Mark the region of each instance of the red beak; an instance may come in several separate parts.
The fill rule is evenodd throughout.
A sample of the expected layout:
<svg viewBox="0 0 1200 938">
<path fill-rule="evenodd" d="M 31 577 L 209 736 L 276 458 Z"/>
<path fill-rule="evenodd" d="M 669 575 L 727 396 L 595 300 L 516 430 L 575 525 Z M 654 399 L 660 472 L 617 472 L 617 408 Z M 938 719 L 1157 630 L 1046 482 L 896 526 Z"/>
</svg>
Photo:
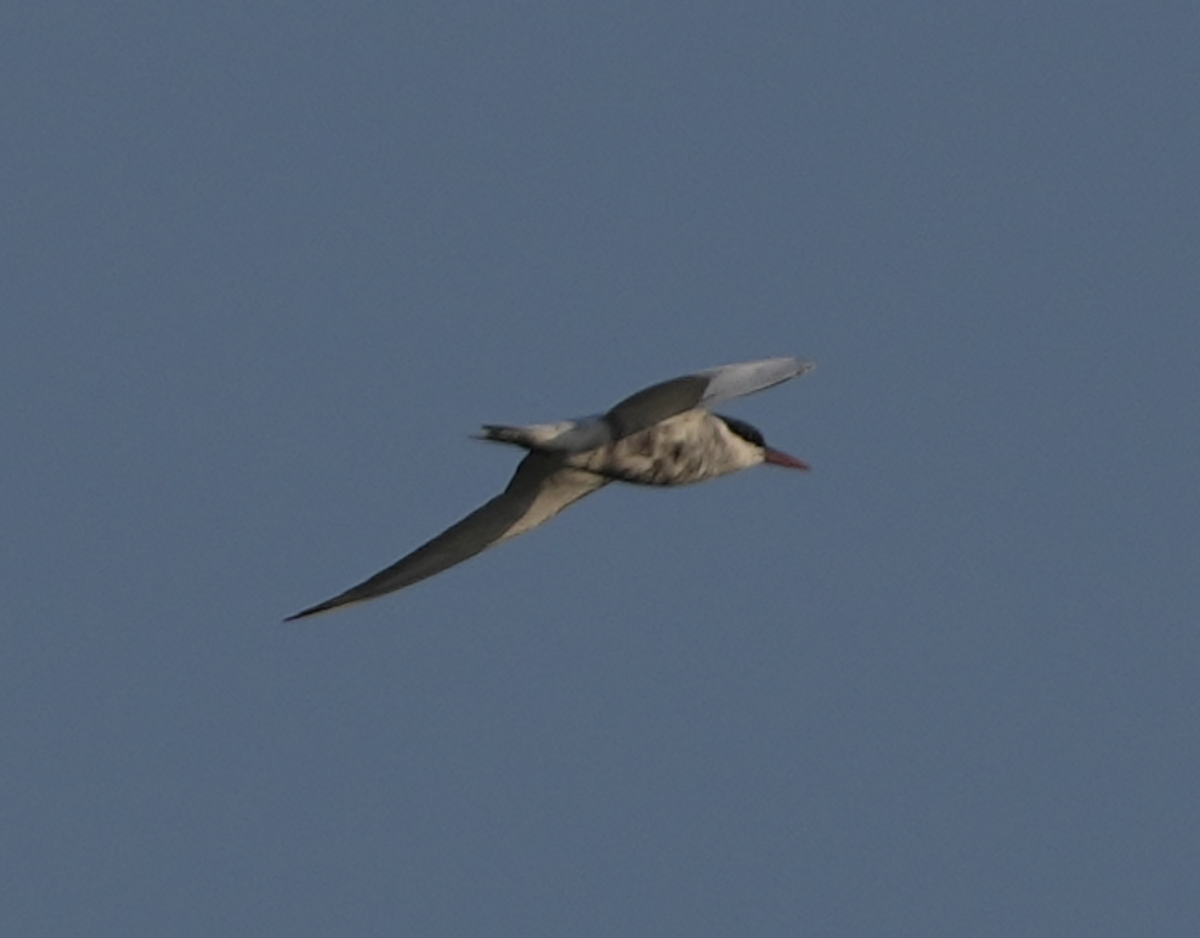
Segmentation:
<svg viewBox="0 0 1200 938">
<path fill-rule="evenodd" d="M 765 448 L 765 452 L 764 461 L 770 464 L 800 470 L 808 471 L 810 468 L 808 464 L 796 458 L 782 452 L 769 448 Z"/>
</svg>

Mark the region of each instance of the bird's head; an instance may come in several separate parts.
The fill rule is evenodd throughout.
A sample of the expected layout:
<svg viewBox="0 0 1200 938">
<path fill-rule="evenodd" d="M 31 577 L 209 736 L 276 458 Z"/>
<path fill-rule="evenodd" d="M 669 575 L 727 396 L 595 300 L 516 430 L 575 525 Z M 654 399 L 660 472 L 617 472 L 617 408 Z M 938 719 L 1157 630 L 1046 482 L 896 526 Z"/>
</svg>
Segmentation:
<svg viewBox="0 0 1200 938">
<path fill-rule="evenodd" d="M 808 464 L 792 456 L 767 446 L 760 430 L 745 422 L 734 418 L 718 415 L 734 436 L 739 438 L 747 444 L 760 455 L 760 462 L 800 470 L 810 470 Z"/>
</svg>

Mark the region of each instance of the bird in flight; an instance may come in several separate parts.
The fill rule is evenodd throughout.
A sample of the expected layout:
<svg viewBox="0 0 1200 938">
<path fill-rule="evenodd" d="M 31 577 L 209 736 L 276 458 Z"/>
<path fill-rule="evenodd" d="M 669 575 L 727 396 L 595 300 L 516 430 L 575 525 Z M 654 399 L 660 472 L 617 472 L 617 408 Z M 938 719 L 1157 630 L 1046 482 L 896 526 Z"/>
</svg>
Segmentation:
<svg viewBox="0 0 1200 938">
<path fill-rule="evenodd" d="M 549 520 L 569 505 L 614 481 L 646 485 L 674 486 L 704 481 L 765 463 L 801 470 L 809 469 L 806 463 L 767 446 L 760 431 L 743 421 L 709 412 L 712 405 L 774 386 L 810 371 L 815 365 L 801 359 L 786 357 L 727 365 L 668 380 L 642 390 L 621 401 L 604 414 L 554 423 L 523 426 L 485 425 L 478 438 L 519 446 L 527 451 L 504 492 L 405 557 L 356 586 L 287 618 L 289 622 L 381 596 L 422 581 Z"/>
</svg>

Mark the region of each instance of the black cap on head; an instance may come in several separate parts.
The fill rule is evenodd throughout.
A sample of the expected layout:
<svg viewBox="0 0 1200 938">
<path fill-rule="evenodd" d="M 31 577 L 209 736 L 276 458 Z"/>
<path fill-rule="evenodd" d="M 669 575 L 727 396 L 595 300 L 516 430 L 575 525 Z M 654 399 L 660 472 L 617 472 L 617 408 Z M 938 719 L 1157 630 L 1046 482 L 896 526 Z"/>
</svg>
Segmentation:
<svg viewBox="0 0 1200 938">
<path fill-rule="evenodd" d="M 730 430 L 738 436 L 751 443 L 761 447 L 765 447 L 765 442 L 762 434 L 758 429 L 743 421 L 733 418 L 717 415 L 723 420 Z"/>
</svg>

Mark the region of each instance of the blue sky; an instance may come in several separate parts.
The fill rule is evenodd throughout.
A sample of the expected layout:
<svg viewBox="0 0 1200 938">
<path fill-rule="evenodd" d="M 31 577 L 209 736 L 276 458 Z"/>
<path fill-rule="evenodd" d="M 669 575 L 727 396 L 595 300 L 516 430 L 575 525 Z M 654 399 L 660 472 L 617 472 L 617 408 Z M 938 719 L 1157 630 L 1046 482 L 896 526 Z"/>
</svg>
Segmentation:
<svg viewBox="0 0 1200 938">
<path fill-rule="evenodd" d="M 3 932 L 24 935 L 1072 935 L 1193 934 L 1200 926 L 1198 700 L 1200 288 L 1200 11 L 1191 3 L 314 4 L 290 4 L 37 4 L 7 13 L 0 41 L 4 120 L 0 371 L 6 603 L 3 655 Z M 553 420 L 600 410 L 648 383 L 726 362 L 794 353 L 819 362 L 813 375 L 726 407 L 814 466 L 808 476 L 762 469 L 681 492 L 609 487 L 536 532 L 392 598 L 286 627 L 281 618 L 361 580 L 456 520 L 505 485 L 519 454 L 468 440 L 480 423 Z"/>
</svg>

